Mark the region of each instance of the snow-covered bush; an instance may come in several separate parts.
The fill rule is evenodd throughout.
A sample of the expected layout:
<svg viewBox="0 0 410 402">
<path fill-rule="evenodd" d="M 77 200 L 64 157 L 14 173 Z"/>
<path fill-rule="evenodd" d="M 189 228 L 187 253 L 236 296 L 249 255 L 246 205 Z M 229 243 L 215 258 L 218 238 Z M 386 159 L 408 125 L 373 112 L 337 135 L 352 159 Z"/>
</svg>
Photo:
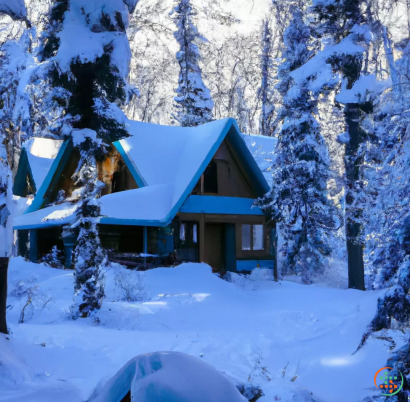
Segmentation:
<svg viewBox="0 0 410 402">
<path fill-rule="evenodd" d="M 63 263 L 64 259 L 62 251 L 61 251 L 56 247 L 58 246 L 53 246 L 52 250 L 42 258 L 41 262 L 50 267 L 60 269 L 64 269 L 64 265 Z"/>
<path fill-rule="evenodd" d="M 114 278 L 114 282 L 120 291 L 122 295 L 121 300 L 130 302 L 143 301 L 147 299 L 147 293 L 144 284 L 144 278 L 143 274 L 135 271 L 131 271 L 126 269 L 122 269 L 117 271 Z"/>
</svg>

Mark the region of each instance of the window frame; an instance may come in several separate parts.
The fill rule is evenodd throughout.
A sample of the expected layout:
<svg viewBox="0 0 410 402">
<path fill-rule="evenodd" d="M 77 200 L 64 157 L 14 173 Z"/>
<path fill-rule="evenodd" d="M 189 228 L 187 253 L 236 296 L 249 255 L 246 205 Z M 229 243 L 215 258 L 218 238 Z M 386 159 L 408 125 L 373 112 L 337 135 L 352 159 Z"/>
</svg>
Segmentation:
<svg viewBox="0 0 410 402">
<path fill-rule="evenodd" d="M 268 254 L 269 250 L 267 250 L 268 238 L 267 228 L 266 224 L 258 222 L 259 223 L 240 223 L 239 226 L 240 243 L 239 241 L 239 253 L 245 255 L 264 255 Z M 254 249 L 254 245 L 253 234 L 254 226 L 262 226 L 262 232 L 263 236 L 262 241 L 263 249 Z M 243 249 L 243 244 L 242 231 L 244 225 L 250 226 L 250 249 Z"/>
</svg>

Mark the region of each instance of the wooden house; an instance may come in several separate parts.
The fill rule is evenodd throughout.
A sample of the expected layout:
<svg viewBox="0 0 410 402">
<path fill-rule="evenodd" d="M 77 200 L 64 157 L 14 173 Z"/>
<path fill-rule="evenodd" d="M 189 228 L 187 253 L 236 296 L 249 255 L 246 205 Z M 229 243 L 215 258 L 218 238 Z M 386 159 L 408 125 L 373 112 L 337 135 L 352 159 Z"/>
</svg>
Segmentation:
<svg viewBox="0 0 410 402">
<path fill-rule="evenodd" d="M 129 121 L 128 130 L 132 136 L 112 144 L 107 158 L 98 165 L 100 180 L 106 184 L 100 197 L 101 215 L 99 222 L 99 232 L 102 245 L 107 249 L 111 260 L 141 267 L 172 265 L 179 262 L 206 262 L 216 271 L 250 271 L 257 266 L 276 268 L 275 222 L 269 222 L 259 208 L 253 206 L 254 200 L 264 195 L 270 188 L 233 119 L 224 119 L 196 127 L 184 128 Z M 18 252 L 34 261 L 41 259 L 55 245 L 65 252 L 66 266 L 70 268 L 72 251 L 75 246 L 75 234 L 62 238 L 63 227 L 74 223 L 77 198 L 72 176 L 78 164 L 79 152 L 70 140 L 49 145 L 56 153 L 48 158 L 48 172 L 37 180 L 37 166 L 46 166 L 44 161 L 35 160 L 31 147 L 23 150 L 15 182 L 14 195 L 25 196 L 36 193 L 33 202 L 22 216 L 14 218 L 13 225 L 19 240 Z M 65 202 L 60 201 L 63 190 Z"/>
</svg>

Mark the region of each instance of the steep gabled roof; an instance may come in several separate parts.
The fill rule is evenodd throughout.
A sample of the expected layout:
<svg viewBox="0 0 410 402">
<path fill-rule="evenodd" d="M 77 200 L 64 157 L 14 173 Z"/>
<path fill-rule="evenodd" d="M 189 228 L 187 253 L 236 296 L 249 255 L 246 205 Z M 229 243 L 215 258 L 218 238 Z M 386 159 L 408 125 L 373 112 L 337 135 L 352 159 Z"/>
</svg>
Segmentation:
<svg viewBox="0 0 410 402">
<path fill-rule="evenodd" d="M 130 121 L 128 130 L 132 136 L 113 144 L 119 151 L 140 188 L 107 195 L 100 198 L 102 217 L 99 222 L 109 224 L 164 226 L 170 223 L 185 202 L 221 144 L 226 139 L 235 155 L 244 167 L 244 175 L 257 197 L 261 196 L 269 190 L 268 184 L 246 145 L 234 119 L 227 118 L 196 127 L 186 128 L 159 125 Z M 43 185 L 27 213 L 34 212 L 42 207 L 45 195 L 49 193 L 51 184 L 56 182 L 56 175 L 61 174 L 62 168 L 61 164 L 68 159 L 67 154 L 72 147 L 64 144 Z M 63 223 L 54 206 L 48 208 L 51 217 L 44 211 L 38 215 L 47 225 Z M 25 215 L 16 219 L 15 228 L 36 225 L 34 220 Z M 64 224 L 68 218 L 65 211 Z"/>
<path fill-rule="evenodd" d="M 24 192 L 24 189 L 27 184 L 26 182 L 27 174 L 30 178 L 34 192 L 37 192 L 40 188 L 54 161 L 62 145 L 63 141 L 36 137 L 25 142 L 22 148 L 17 173 L 14 182 L 13 190 L 14 194 L 19 195 Z"/>
</svg>

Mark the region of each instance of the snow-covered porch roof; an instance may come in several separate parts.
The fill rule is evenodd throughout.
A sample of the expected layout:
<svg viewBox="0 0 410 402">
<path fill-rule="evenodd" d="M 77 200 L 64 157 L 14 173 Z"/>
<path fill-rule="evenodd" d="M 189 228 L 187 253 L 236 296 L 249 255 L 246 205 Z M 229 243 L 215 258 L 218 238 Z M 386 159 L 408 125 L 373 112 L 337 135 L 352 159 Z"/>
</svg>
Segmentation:
<svg viewBox="0 0 410 402">
<path fill-rule="evenodd" d="M 252 186 L 255 194 L 261 196 L 269 190 L 268 184 L 246 145 L 234 119 L 224 119 L 195 127 L 185 128 L 170 126 L 163 126 L 139 122 L 129 121 L 129 130 L 131 137 L 119 141 L 113 144 L 119 151 L 138 185 L 137 189 L 106 195 L 100 198 L 101 212 L 100 224 L 109 224 L 155 226 L 167 226 L 183 206 L 191 212 L 200 212 L 224 213 L 254 215 L 262 215 L 262 210 L 252 207 L 252 200 L 230 197 L 190 196 L 192 190 L 224 139 L 228 141 L 245 166 L 248 181 Z M 61 164 L 68 159 L 67 153 L 73 148 L 66 143 L 61 150 L 34 201 L 26 213 L 14 220 L 14 229 L 26 229 L 67 224 L 74 221 L 76 206 L 68 203 L 43 208 L 44 200 L 55 175 L 61 170 Z"/>
</svg>

